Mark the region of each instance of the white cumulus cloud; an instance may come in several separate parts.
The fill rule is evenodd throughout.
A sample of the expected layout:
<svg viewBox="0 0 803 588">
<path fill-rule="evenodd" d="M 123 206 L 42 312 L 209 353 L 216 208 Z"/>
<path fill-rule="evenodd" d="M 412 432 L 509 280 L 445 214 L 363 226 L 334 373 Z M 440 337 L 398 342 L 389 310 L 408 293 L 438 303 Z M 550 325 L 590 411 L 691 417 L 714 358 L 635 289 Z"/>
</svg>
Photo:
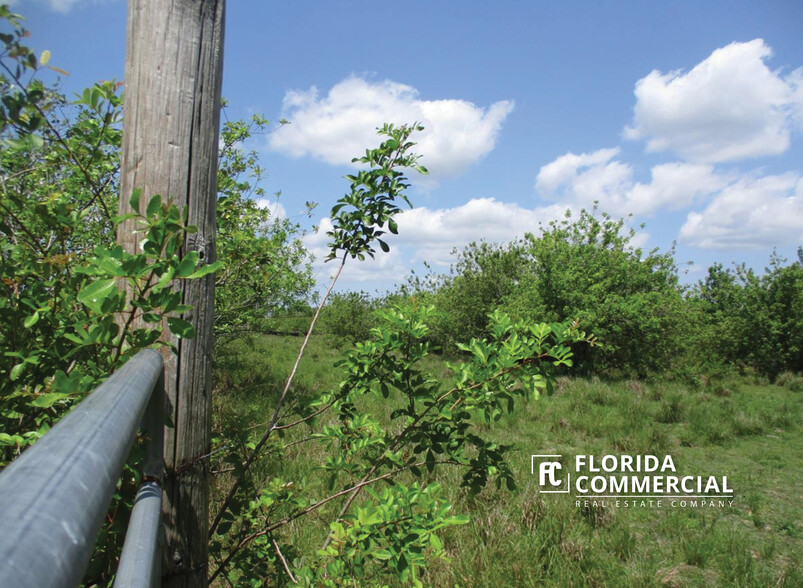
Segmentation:
<svg viewBox="0 0 803 588">
<path fill-rule="evenodd" d="M 423 207 L 406 211 L 398 217 L 399 241 L 414 248 L 412 261 L 426 261 L 439 266 L 448 266 L 453 259 L 451 253 L 454 248 L 461 248 L 473 241 L 508 242 L 529 232 L 537 233 L 541 225 L 545 226 L 551 221 L 562 217 L 567 207 L 556 205 L 531 210 L 514 203 L 501 202 L 493 198 L 475 198 L 464 204 L 453 208 L 433 209 Z"/>
<path fill-rule="evenodd" d="M 621 153 L 618 147 L 608 149 L 601 149 L 589 154 L 581 154 L 567 153 L 541 168 L 536 179 L 536 188 L 542 196 L 551 200 L 571 200 L 588 201 L 601 200 L 605 195 L 620 192 L 623 187 L 632 183 L 632 171 L 630 166 L 613 159 Z"/>
<path fill-rule="evenodd" d="M 424 207 L 404 211 L 397 216 L 399 235 L 384 235 L 391 248 L 389 255 L 378 250 L 376 258 L 363 261 L 349 260 L 343 273 L 342 280 L 351 287 L 359 288 L 361 283 L 386 284 L 401 283 L 409 273 L 412 264 L 426 261 L 437 271 L 444 271 L 455 259 L 451 253 L 473 241 L 509 242 L 529 232 L 538 233 L 541 226 L 546 227 L 551 221 L 563 218 L 566 208 L 558 204 L 531 210 L 514 203 L 501 202 L 493 198 L 475 198 L 462 205 L 451 208 L 435 209 Z M 318 231 L 304 237 L 304 244 L 316 255 L 319 277 L 329 276 L 336 269 L 334 261 L 324 265 L 322 261 L 328 253 L 326 232 L 332 229 L 331 219 L 325 218 L 318 224 Z"/>
<path fill-rule="evenodd" d="M 780 72 L 770 70 L 765 63 L 772 55 L 772 50 L 761 38 L 742 43 L 737 42 L 716 50 L 706 59 L 686 73 L 675 71 L 665 74 L 655 70 L 637 82 L 635 88 L 636 102 L 632 124 L 624 130 L 625 138 L 646 140 L 648 152 L 672 150 L 686 160 L 713 163 L 784 153 L 789 148 L 791 131 L 803 123 L 803 70 L 798 69 L 784 77 Z"/>
<path fill-rule="evenodd" d="M 661 209 L 675 210 L 690 206 L 697 200 L 715 193 L 729 183 L 726 176 L 716 172 L 712 165 L 675 162 L 653 166 L 651 170 L 651 181 L 645 184 L 635 181 L 632 166 L 617 159 L 620 153 L 619 148 L 603 149 L 587 154 L 567 153 L 541 168 L 536 179 L 536 188 L 542 197 L 569 205 L 589 208 L 597 201 L 603 211 L 618 215 L 650 215 Z"/>
<path fill-rule="evenodd" d="M 694 246 L 707 249 L 728 249 L 761 248 L 799 244 L 803 243 L 803 180 L 796 172 L 757 178 L 743 177 L 728 186 L 715 196 L 702 212 L 690 212 L 680 231 L 680 240 Z"/>
<path fill-rule="evenodd" d="M 637 215 L 649 215 L 661 210 L 679 210 L 690 206 L 722 189 L 731 181 L 730 175 L 716 172 L 714 166 L 707 164 L 696 164 L 681 162 L 673 162 L 654 166 L 651 170 L 651 181 L 647 184 L 635 183 L 618 203 L 622 213 L 631 213 Z"/>
<path fill-rule="evenodd" d="M 499 101 L 486 108 L 459 99 L 421 100 L 416 88 L 388 80 L 373 83 L 361 77 L 352 76 L 335 85 L 324 96 L 316 89 L 288 91 L 284 98 L 282 115 L 292 122 L 271 135 L 269 144 L 272 149 L 298 157 L 310 155 L 332 164 L 344 164 L 377 144 L 376 128 L 387 122 L 398 124 L 421 122 L 426 130 L 412 138 L 417 144 L 413 151 L 423 156 L 421 163 L 427 167 L 434 179 L 457 175 L 482 158 L 494 148 L 501 126 L 513 108 L 513 101 Z"/>
</svg>

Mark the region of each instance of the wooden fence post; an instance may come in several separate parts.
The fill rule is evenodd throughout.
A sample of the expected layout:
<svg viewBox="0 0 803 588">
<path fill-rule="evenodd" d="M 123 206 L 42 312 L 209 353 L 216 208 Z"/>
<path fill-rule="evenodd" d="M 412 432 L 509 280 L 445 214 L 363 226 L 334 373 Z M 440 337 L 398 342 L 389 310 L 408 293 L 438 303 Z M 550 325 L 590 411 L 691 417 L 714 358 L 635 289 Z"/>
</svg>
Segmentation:
<svg viewBox="0 0 803 588">
<path fill-rule="evenodd" d="M 129 0 L 125 81 L 120 213 L 130 212 L 129 200 L 134 188 L 141 189 L 143 204 L 155 193 L 189 210 L 189 222 L 200 229 L 185 242 L 185 251 L 199 251 L 203 264 L 215 261 L 215 216 L 225 0 Z M 175 340 L 179 353 L 164 353 L 167 412 L 173 425 L 165 430 L 164 456 L 167 471 L 163 505 L 167 539 L 163 569 L 163 586 L 207 586 L 207 551 L 211 414 L 211 357 L 213 341 L 214 279 L 212 275 L 182 285 L 184 302 L 194 307 L 185 318 L 195 326 L 195 339 Z M 140 236 L 134 234 L 130 220 L 118 229 L 118 242 L 129 251 L 135 251 Z"/>
</svg>

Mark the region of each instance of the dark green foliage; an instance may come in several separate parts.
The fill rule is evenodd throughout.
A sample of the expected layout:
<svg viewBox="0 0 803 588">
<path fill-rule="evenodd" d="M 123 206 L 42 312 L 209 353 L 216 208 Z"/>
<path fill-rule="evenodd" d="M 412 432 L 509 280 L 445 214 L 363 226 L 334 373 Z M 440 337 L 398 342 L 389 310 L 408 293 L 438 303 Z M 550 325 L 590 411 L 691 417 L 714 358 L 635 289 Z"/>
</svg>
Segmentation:
<svg viewBox="0 0 803 588">
<path fill-rule="evenodd" d="M 505 245 L 498 245 L 481 242 L 470 244 L 459 253 L 458 260 L 452 270 L 452 274 L 437 285 L 436 293 L 431 299 L 440 312 L 440 319 L 435 326 L 433 336 L 444 349 L 453 349 L 456 343 L 468 337 L 481 337 L 486 334 L 490 313 L 501 305 L 505 298 L 513 294 L 523 275 L 527 271 L 523 243 L 516 242 Z"/>
<path fill-rule="evenodd" d="M 577 219 L 554 222 L 539 236 L 527 235 L 525 249 L 527 269 L 517 290 L 504 301 L 511 312 L 544 320 L 575 320 L 584 328 L 595 333 L 603 345 L 583 352 L 584 367 L 591 371 L 613 370 L 641 374 L 669 368 L 682 343 L 684 332 L 684 310 L 672 253 L 644 252 L 630 245 L 636 231 L 625 231 L 623 219 L 616 220 L 604 213 L 600 217 L 583 210 Z"/>
<path fill-rule="evenodd" d="M 637 231 L 625 229 L 625 220 L 583 210 L 577 218 L 554 222 L 540 232 L 506 244 L 472 243 L 460 252 L 449 276 L 412 277 L 397 295 L 414 294 L 421 302 L 434 305 L 437 310 L 430 339 L 446 352 L 453 353 L 461 335 L 480 337 L 487 333 L 487 316 L 496 309 L 534 321 L 572 320 L 599 337 L 600 346 L 577 350 L 579 363 L 587 373 L 626 376 L 667 375 L 691 381 L 701 374 L 722 379 L 733 369 L 750 370 L 773 379 L 783 372 L 803 372 L 803 266 L 800 259 L 789 265 L 775 255 L 762 275 L 740 264 L 729 270 L 718 264 L 711 267 L 706 279 L 690 289 L 680 286 L 673 252 L 645 252 L 632 245 Z"/>
<path fill-rule="evenodd" d="M 426 168 L 416 163 L 420 156 L 409 151 L 415 145 L 408 140 L 412 132 L 424 130 L 422 125 L 416 123 L 399 127 L 386 123 L 377 133 L 387 137 L 377 149 L 366 149 L 365 156 L 351 160 L 368 165 L 369 169 L 360 171 L 355 175 L 345 176 L 350 183 L 350 191 L 338 200 L 331 210 L 332 230 L 326 234 L 331 238 L 329 260 L 335 259 L 340 252 L 349 257 L 364 260 L 366 256 L 374 258 L 377 244 L 385 253 L 390 248 L 380 237 L 386 233 L 385 228 L 392 234 L 397 234 L 398 228 L 393 216 L 402 211 L 397 200 L 411 204 L 404 192 L 409 185 L 402 169 L 411 168 L 422 174 L 428 173 Z"/>
<path fill-rule="evenodd" d="M 690 301 L 701 314 L 701 321 L 718 360 L 723 363 L 752 368 L 773 379 L 784 371 L 803 372 L 803 251 L 799 250 L 799 260 L 784 267 L 784 260 L 774 255 L 762 276 L 741 264 L 730 270 L 716 264 L 709 269 L 707 278 L 698 284 L 692 293 Z"/>
<path fill-rule="evenodd" d="M 370 330 L 377 325 L 377 318 L 375 312 L 379 305 L 379 301 L 372 299 L 366 292 L 353 292 L 349 292 L 332 294 L 329 299 L 321 314 L 321 326 L 324 332 L 329 334 L 344 342 L 351 344 L 367 339 L 370 335 Z"/>
<path fill-rule="evenodd" d="M 678 284 L 673 253 L 644 252 L 632 246 L 635 230 L 625 231 L 623 220 L 582 210 L 578 218 L 551 223 L 540 235 L 528 234 L 524 239 L 503 245 L 472 243 L 462 251 L 450 275 L 408 285 L 407 290 L 435 305 L 440 317 L 433 330 L 433 338 L 449 352 L 461 335 L 481 336 L 487 333 L 488 316 L 495 308 L 532 321 L 574 321 L 598 337 L 601 345 L 577 351 L 580 363 L 586 372 L 633 373 L 642 375 L 674 368 L 679 362 L 679 354 L 689 329 L 689 312 Z"/>
<path fill-rule="evenodd" d="M 215 307 L 215 331 L 218 336 L 247 331 L 272 329 L 272 318 L 281 315 L 309 298 L 314 281 L 311 274 L 310 257 L 301 242 L 302 231 L 297 223 L 288 218 L 278 217 L 274 209 L 263 206 L 265 193 L 260 184 L 264 174 L 255 151 L 246 152 L 239 146 L 254 135 L 266 132 L 268 122 L 257 114 L 249 121 L 225 122 L 221 132 L 222 146 L 218 176 L 217 226 L 218 230 L 217 257 L 226 261 L 225 268 L 216 276 Z M 315 206 L 307 203 L 308 214 Z"/>
</svg>

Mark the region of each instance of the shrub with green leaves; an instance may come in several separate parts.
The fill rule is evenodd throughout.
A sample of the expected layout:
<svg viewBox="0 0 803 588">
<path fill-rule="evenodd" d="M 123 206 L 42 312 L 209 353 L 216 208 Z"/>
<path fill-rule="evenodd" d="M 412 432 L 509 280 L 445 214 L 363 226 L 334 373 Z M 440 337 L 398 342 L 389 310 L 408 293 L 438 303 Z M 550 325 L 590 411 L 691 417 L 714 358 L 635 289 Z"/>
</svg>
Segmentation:
<svg viewBox="0 0 803 588">
<path fill-rule="evenodd" d="M 706 339 L 712 356 L 723 364 L 753 369 L 773 379 L 783 372 L 803 372 L 803 249 L 799 249 L 797 261 L 787 265 L 785 260 L 774 254 L 762 276 L 742 264 L 727 269 L 718 263 L 709 269 L 707 277 L 696 285 L 691 294 L 690 303 L 701 315 L 702 336 Z"/>
<path fill-rule="evenodd" d="M 364 292 L 346 292 L 333 294 L 329 299 L 321 314 L 321 325 L 324 331 L 339 340 L 352 344 L 368 338 L 371 328 L 376 325 L 376 318 L 374 312 L 380 303 Z"/>
<path fill-rule="evenodd" d="M 278 206 L 270 207 L 262 183 L 266 172 L 260 165 L 257 152 L 243 147 L 253 136 L 268 133 L 269 122 L 260 115 L 254 115 L 247 121 L 226 121 L 221 130 L 221 148 L 219 156 L 217 217 L 217 257 L 226 261 L 225 268 L 215 276 L 215 333 L 217 337 L 270 329 L 274 316 L 287 314 L 298 305 L 310 301 L 313 282 L 309 255 L 301 241 L 303 233 L 297 221 L 277 215 Z M 306 214 L 310 214 L 316 204 L 306 203 Z"/>
<path fill-rule="evenodd" d="M 528 271 L 521 242 L 515 241 L 507 244 L 471 243 L 461 250 L 449 276 L 427 282 L 419 280 L 413 290 L 434 304 L 440 311 L 440 319 L 433 327 L 433 336 L 442 348 L 448 351 L 454 349 L 457 343 L 471 337 L 481 337 L 486 333 L 489 322 L 489 314 L 500 306 L 504 300 L 515 292 L 522 277 Z"/>
<path fill-rule="evenodd" d="M 187 225 L 176 206 L 163 204 L 159 196 L 153 196 L 144 214 L 130 215 L 141 220 L 142 253 L 129 254 L 119 246 L 96 246 L 90 256 L 78 263 L 53 264 L 51 259 L 39 257 L 24 244 L 9 245 L 0 261 L 3 280 L 24 285 L 0 299 L 0 310 L 5 319 L 0 330 L 0 344 L 3 350 L 2 369 L 6 376 L 0 385 L 0 442 L 4 447 L 2 464 L 8 463 L 25 446 L 33 442 L 48 430 L 54 421 L 136 352 L 147 347 L 169 344 L 160 340 L 163 320 L 174 335 L 190 339 L 194 334 L 191 324 L 178 316 L 191 308 L 181 302 L 181 292 L 173 288 L 174 280 L 198 278 L 217 270 L 219 263 L 198 267 L 198 255 L 194 252 L 181 256 L 185 235 L 195 229 Z M 136 194 L 131 203 L 138 208 Z"/>
<path fill-rule="evenodd" d="M 500 311 L 490 317 L 490 336 L 459 345 L 463 355 L 451 365 L 447 384 L 426 369 L 426 358 L 431 352 L 428 323 L 434 318 L 435 308 L 409 301 L 379 312 L 379 325 L 371 330 L 371 338 L 355 346 L 339 366 L 344 377 L 338 389 L 306 402 L 295 416 L 290 414 L 276 426 L 283 435 L 302 425 L 312 428 L 304 443 L 324 445 L 326 457 L 317 467 L 333 492 L 327 496 L 308 496 L 303 483 L 272 477 L 257 491 L 257 499 L 235 501 L 217 528 L 212 544 L 218 563 L 213 579 L 223 572 L 235 585 L 266 576 L 292 578 L 307 585 L 373 584 L 387 582 L 390 577 L 419 586 L 421 569 L 433 558 L 446 558 L 439 532 L 446 526 L 468 522 L 439 495 L 437 472 L 444 468 L 460 468 L 463 486 L 474 495 L 491 483 L 512 490 L 516 484 L 506 456 L 511 447 L 487 439 L 487 428 L 515 409 L 516 400 L 535 397 L 553 385 L 556 370 L 572 365 L 572 344 L 594 341 L 571 325 L 515 321 Z M 319 552 L 311 554 L 300 553 L 289 528 L 291 522 L 312 513 L 330 521 Z M 279 459 L 289 445 L 280 437 L 274 437 L 269 448 L 273 459 Z M 378 405 L 363 400 L 369 395 L 385 399 L 378 404 L 388 412 L 368 413 L 366 407 Z M 297 565 L 280 554 L 294 554 Z"/>
<path fill-rule="evenodd" d="M 181 254 L 186 234 L 193 232 L 176 206 L 166 204 L 155 195 L 142 212 L 130 215 L 138 220 L 142 236 L 140 253 L 131 254 L 114 245 L 115 228 L 122 220 L 109 212 L 116 209 L 117 157 L 120 140 L 120 86 L 109 81 L 86 90 L 68 108 L 62 95 L 45 88 L 36 76 L 49 59 L 48 51 L 38 58 L 21 43 L 27 35 L 18 16 L 0 6 L 0 16 L 13 30 L 2 34 L 0 55 L 2 106 L 0 114 L 0 275 L 3 291 L 0 308 L 0 467 L 45 433 L 61 415 L 138 350 L 160 343 L 163 319 L 172 332 L 181 337 L 192 337 L 192 327 L 178 315 L 189 310 L 172 284 L 173 280 L 196 278 L 218 269 L 219 263 L 197 269 L 198 253 Z M 131 198 L 135 209 L 140 210 L 138 192 Z M 146 326 L 135 326 L 141 317 Z"/>
<path fill-rule="evenodd" d="M 233 469 L 235 478 L 211 526 L 213 567 L 210 582 L 223 576 L 232 584 L 258 584 L 264 576 L 312 585 L 377 584 L 390 578 L 420 586 L 420 570 L 434 557 L 446 557 L 438 531 L 444 527 L 465 522 L 440 495 L 432 477 L 444 466 L 463 470 L 463 486 L 475 494 L 492 481 L 499 487 L 516 487 L 506 456 L 509 446 L 497 444 L 484 435 L 485 428 L 513 409 L 517 399 L 551 387 L 556 370 L 572 365 L 572 343 L 594 341 L 570 325 L 515 321 L 500 311 L 491 315 L 488 337 L 473 339 L 460 347 L 464 357 L 450 366 L 449 386 L 427 371 L 425 360 L 430 353 L 431 324 L 436 314 L 434 308 L 406 298 L 378 313 L 379 325 L 370 329 L 370 338 L 353 346 L 340 366 L 344 377 L 338 388 L 310 398 L 290 395 L 293 379 L 313 327 L 346 260 L 376 255 L 376 246 L 387 252 L 389 246 L 379 238 L 388 230 L 395 234 L 399 200 L 406 201 L 404 167 L 421 170 L 407 137 L 420 126 L 385 126 L 378 131 L 386 139 L 358 160 L 369 168 L 347 177 L 352 188 L 333 208 L 329 259 L 340 259 L 338 270 L 319 308 L 264 433 L 258 441 L 249 443 L 245 460 L 237 447 L 222 455 L 220 469 Z M 324 496 L 309 492 L 304 481 L 260 475 L 296 443 L 317 444 L 325 448 L 318 468 L 327 482 Z M 289 527 L 298 519 L 312 514 L 328 522 L 317 553 L 303 553 Z M 286 444 L 283 438 L 302 426 L 311 428 L 311 434 Z M 380 412 L 368 411 L 367 395 L 383 397 Z"/>
<path fill-rule="evenodd" d="M 488 315 L 496 309 L 533 321 L 575 321 L 599 338 L 600 346 L 579 350 L 584 370 L 591 372 L 634 373 L 639 375 L 673 370 L 679 363 L 679 352 L 686 347 L 685 340 L 691 330 L 692 315 L 684 301 L 672 252 L 644 251 L 632 245 L 636 229 L 626 230 L 624 219 L 615 219 L 605 213 L 599 214 L 583 210 L 575 219 L 567 212 L 566 219 L 552 222 L 537 233 L 529 233 L 522 239 L 503 244 L 471 243 L 461 251 L 450 275 L 414 281 L 405 289 L 430 302 L 441 312 L 432 337 L 448 352 L 462 336 L 482 337 L 488 332 Z"/>
<path fill-rule="evenodd" d="M 660 253 L 656 250 L 645 252 L 631 244 L 636 234 L 635 229 L 625 230 L 625 219 L 615 219 L 603 212 L 598 218 L 595 213 L 582 210 L 577 218 L 554 222 L 539 236 L 531 234 L 524 239 L 527 269 L 516 292 L 507 298 L 502 307 L 517 315 L 545 320 L 576 320 L 599 338 L 601 346 L 583 350 L 582 357 L 585 367 L 594 371 L 613 370 L 641 374 L 669 369 L 682 346 L 687 322 L 672 251 Z"/>
</svg>

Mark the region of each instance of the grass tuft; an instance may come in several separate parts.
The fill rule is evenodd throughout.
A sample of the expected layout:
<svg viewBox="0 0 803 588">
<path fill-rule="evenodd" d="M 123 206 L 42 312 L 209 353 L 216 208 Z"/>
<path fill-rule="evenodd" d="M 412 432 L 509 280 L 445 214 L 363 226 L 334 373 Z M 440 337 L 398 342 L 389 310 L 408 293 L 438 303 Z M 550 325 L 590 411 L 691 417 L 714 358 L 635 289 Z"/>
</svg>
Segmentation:
<svg viewBox="0 0 803 588">
<path fill-rule="evenodd" d="M 442 537 L 449 561 L 433 561 L 421 580 L 426 586 L 589 586 L 726 587 L 803 586 L 803 501 L 803 403 L 796 374 L 782 374 L 773 386 L 758 380 L 703 381 L 691 387 L 678 382 L 609 381 L 559 378 L 554 395 L 521 403 L 490 431 L 500 443 L 516 445 L 509 459 L 519 487 L 514 493 L 489 487 L 474 498 L 459 488 L 460 472 L 454 467 L 437 474 L 458 513 L 470 514 L 470 524 L 445 529 Z M 564 455 L 617 453 L 671 455 L 679 470 L 727 477 L 735 495 L 733 507 L 703 509 L 661 507 L 624 509 L 592 504 L 577 506 L 571 496 L 540 494 L 536 477 L 530 474 L 530 454 L 553 453 Z M 219 440 L 236 439 L 244 443 L 260 435 L 301 341 L 290 336 L 256 336 L 228 343 L 216 352 L 215 424 Z M 328 482 L 316 468 L 327 456 L 316 445 L 301 443 L 292 447 L 283 463 L 267 457 L 254 474 L 254 486 L 274 474 L 293 481 L 313 493 Z M 297 402 L 338 385 L 340 376 L 332 366 L 344 351 L 321 336 L 313 339 L 291 395 Z M 297 521 L 287 531 L 298 549 L 298 562 L 318 548 L 328 525 L 326 510 L 315 517 Z M 443 379 L 449 376 L 441 357 L 430 357 L 426 367 Z M 368 395 L 359 410 L 387 411 L 381 400 Z M 229 484 L 229 472 L 216 475 L 216 497 Z"/>
</svg>

